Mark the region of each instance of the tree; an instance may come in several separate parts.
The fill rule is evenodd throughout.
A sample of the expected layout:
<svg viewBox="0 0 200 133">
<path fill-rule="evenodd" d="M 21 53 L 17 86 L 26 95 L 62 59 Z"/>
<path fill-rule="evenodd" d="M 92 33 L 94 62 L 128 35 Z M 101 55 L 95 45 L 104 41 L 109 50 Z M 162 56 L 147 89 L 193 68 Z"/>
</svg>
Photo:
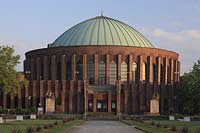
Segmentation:
<svg viewBox="0 0 200 133">
<path fill-rule="evenodd" d="M 19 87 L 19 82 L 17 80 L 17 71 L 15 69 L 18 63 L 20 63 L 19 61 L 20 57 L 19 55 L 15 55 L 14 52 L 15 52 L 14 47 L 4 46 L 0 46 L 0 86 L 5 94 L 16 94 Z"/>
<path fill-rule="evenodd" d="M 199 60 L 195 63 L 194 64 L 192 69 L 189 73 L 185 73 L 183 74 L 185 75 L 181 76 L 181 80 L 178 88 L 176 92 L 178 105 L 179 107 L 179 112 L 183 114 L 187 112 L 189 114 L 199 114 L 200 112 L 200 60 Z"/>
</svg>

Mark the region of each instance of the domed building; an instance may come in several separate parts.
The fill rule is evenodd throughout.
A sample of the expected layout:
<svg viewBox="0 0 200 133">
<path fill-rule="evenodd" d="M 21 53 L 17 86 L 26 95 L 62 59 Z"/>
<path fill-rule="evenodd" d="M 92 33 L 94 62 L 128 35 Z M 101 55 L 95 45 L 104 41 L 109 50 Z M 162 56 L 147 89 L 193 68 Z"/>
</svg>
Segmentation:
<svg viewBox="0 0 200 133">
<path fill-rule="evenodd" d="M 55 106 L 56 112 L 79 114 L 86 112 L 112 112 L 128 114 L 142 114 L 150 111 L 150 102 L 154 94 L 159 95 L 159 114 L 168 111 L 169 107 L 173 107 L 173 90 L 174 86 L 179 80 L 180 64 L 178 60 L 178 54 L 174 52 L 156 48 L 139 32 L 130 26 L 120 21 L 104 16 L 98 16 L 77 24 L 69 29 L 57 38 L 53 43 L 49 44 L 47 48 L 33 50 L 26 53 L 26 58 L 24 62 L 24 69 L 25 77 L 29 82 L 29 86 L 20 92 L 18 98 L 18 106 L 26 107 L 30 104 L 32 106 L 38 107 L 38 104 L 45 105 L 45 97 L 49 92 L 53 92 L 55 96 Z"/>
</svg>

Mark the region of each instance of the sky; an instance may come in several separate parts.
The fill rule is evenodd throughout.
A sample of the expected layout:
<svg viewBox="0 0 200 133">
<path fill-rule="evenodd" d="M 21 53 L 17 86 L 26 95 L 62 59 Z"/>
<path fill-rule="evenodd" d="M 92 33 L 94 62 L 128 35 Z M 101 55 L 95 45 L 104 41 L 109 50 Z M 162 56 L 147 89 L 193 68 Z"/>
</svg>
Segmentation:
<svg viewBox="0 0 200 133">
<path fill-rule="evenodd" d="M 69 28 L 78 23 L 87 19 L 98 16 L 103 12 L 103 15 L 122 21 L 133 27 L 145 36 L 155 47 L 170 50 L 179 53 L 181 65 L 181 73 L 189 72 L 193 65 L 200 57 L 200 0 L 126 0 L 31 0 L 0 0 L 0 45 L 5 45 L 14 46 L 15 50 L 15 53 L 21 55 L 20 64 L 15 68 L 19 71 L 23 71 L 23 61 L 25 58 L 25 52 L 35 49 L 47 47 L 47 44 L 51 43 L 60 35 Z"/>
</svg>

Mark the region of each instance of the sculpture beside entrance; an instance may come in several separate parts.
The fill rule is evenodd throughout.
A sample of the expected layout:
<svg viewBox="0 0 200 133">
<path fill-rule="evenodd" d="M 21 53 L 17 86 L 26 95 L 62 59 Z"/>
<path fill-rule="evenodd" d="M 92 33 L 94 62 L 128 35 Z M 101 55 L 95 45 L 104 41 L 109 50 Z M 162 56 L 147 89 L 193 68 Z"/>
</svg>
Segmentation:
<svg viewBox="0 0 200 133">
<path fill-rule="evenodd" d="M 159 94 L 156 92 L 154 92 L 151 100 L 150 101 L 150 114 L 155 114 L 159 115 L 160 111 L 159 113 Z"/>
<path fill-rule="evenodd" d="M 54 113 L 55 111 L 55 96 L 53 92 L 49 91 L 48 93 L 47 91 L 46 97 L 45 104 L 46 102 L 45 106 L 46 104 L 45 108 L 45 112 L 48 113 Z"/>
</svg>

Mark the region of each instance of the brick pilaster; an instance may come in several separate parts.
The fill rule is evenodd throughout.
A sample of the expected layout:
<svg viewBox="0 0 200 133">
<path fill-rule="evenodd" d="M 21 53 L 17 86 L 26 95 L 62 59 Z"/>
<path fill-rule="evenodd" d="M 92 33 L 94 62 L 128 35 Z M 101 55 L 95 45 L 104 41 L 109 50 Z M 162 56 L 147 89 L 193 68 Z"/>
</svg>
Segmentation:
<svg viewBox="0 0 200 133">
<path fill-rule="evenodd" d="M 96 98 L 96 94 L 94 92 L 93 97 L 93 112 L 97 112 L 97 105 Z"/>
<path fill-rule="evenodd" d="M 25 84 L 25 108 L 28 108 L 28 105 L 29 103 L 28 104 L 29 100 L 28 99 L 29 95 L 29 80 L 27 84 Z"/>
<path fill-rule="evenodd" d="M 57 78 L 57 70 L 56 59 L 56 55 L 52 55 L 51 58 L 51 77 L 52 81 L 56 80 Z"/>
<path fill-rule="evenodd" d="M 61 80 L 66 80 L 66 57 L 67 56 L 63 55 L 61 57 Z"/>
<path fill-rule="evenodd" d="M 33 91 L 32 93 L 33 95 L 32 99 L 33 101 L 33 107 L 36 107 L 37 105 L 37 99 L 36 86 L 36 80 L 32 81 L 33 83 L 33 89 L 32 87 Z"/>
<path fill-rule="evenodd" d="M 11 104 L 11 108 L 15 108 L 15 102 L 14 95 L 12 95 L 10 96 Z"/>
<path fill-rule="evenodd" d="M 36 80 L 39 80 L 37 81 L 41 80 L 41 75 L 42 77 L 41 72 L 41 62 L 40 57 L 37 57 L 36 60 L 36 73 L 37 71 L 36 76 Z"/>
<path fill-rule="evenodd" d="M 49 66 L 48 57 L 46 56 L 44 56 L 43 61 L 43 74 L 44 78 L 43 76 L 44 81 L 47 81 L 49 78 Z"/>
<path fill-rule="evenodd" d="M 112 112 L 112 91 L 109 91 L 108 94 L 108 112 Z"/>
<path fill-rule="evenodd" d="M 78 84 L 77 88 L 78 86 L 77 95 L 77 113 L 80 114 L 81 112 L 81 106 L 82 108 L 81 101 L 81 83 L 79 79 L 78 82 Z"/>
<path fill-rule="evenodd" d="M 70 84 L 69 97 L 69 113 L 73 113 L 73 103 L 74 105 L 73 100 L 73 95 L 74 97 L 73 93 L 74 85 L 74 80 L 70 80 Z"/>
<path fill-rule="evenodd" d="M 3 108 L 7 108 L 7 94 L 3 94 Z"/>
<path fill-rule="evenodd" d="M 44 81 L 42 79 L 40 82 L 40 102 L 42 105 L 43 107 L 44 103 Z"/>
<path fill-rule="evenodd" d="M 66 97 L 65 99 L 66 95 L 66 80 L 62 80 L 62 89 L 61 102 L 61 110 L 60 110 L 63 114 L 65 111 L 65 101 Z"/>
<path fill-rule="evenodd" d="M 98 84 L 98 54 L 93 55 L 95 56 L 94 60 L 95 59 L 94 61 L 95 71 L 95 84 Z"/>
<path fill-rule="evenodd" d="M 72 76 L 71 74 L 72 77 L 72 80 L 75 80 L 76 78 L 76 55 L 74 53 L 72 56 L 72 61 L 71 65 L 73 66 L 71 66 L 72 70 L 71 68 L 72 72 Z"/>
<path fill-rule="evenodd" d="M 18 98 L 18 108 L 21 108 L 22 106 L 22 101 L 21 88 L 19 86 L 18 91 L 18 96 L 17 94 Z"/>
<path fill-rule="evenodd" d="M 128 91 L 127 84 L 124 84 L 124 113 L 127 114 L 128 112 Z"/>
<path fill-rule="evenodd" d="M 87 54 L 83 54 L 83 79 L 86 80 L 87 78 Z"/>
</svg>

